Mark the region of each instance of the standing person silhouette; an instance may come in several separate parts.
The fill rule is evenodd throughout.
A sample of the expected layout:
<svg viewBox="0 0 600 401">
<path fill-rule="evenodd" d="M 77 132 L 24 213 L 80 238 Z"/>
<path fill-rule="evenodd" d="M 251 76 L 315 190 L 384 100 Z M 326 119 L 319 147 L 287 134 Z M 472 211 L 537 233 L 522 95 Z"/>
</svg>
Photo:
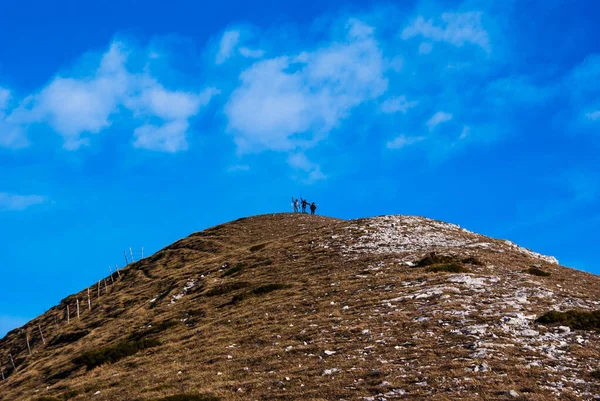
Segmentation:
<svg viewBox="0 0 600 401">
<path fill-rule="evenodd" d="M 298 208 L 297 199 L 296 201 L 292 195 L 292 203 L 291 201 L 292 211 L 294 212 L 298 212 Z"/>
<path fill-rule="evenodd" d="M 302 213 L 306 213 L 306 208 L 309 203 L 306 199 L 302 199 L 301 197 Z"/>
<path fill-rule="evenodd" d="M 316 204 L 313 201 L 312 204 L 310 206 L 311 214 L 314 215 L 317 208 Z"/>
</svg>

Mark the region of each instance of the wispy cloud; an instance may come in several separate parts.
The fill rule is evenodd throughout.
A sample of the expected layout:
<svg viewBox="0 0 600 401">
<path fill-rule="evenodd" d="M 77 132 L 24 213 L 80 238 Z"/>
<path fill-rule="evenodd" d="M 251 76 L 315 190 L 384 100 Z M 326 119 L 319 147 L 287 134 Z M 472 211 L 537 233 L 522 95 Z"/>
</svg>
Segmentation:
<svg viewBox="0 0 600 401">
<path fill-rule="evenodd" d="M 419 54 L 423 54 L 423 55 L 431 53 L 433 49 L 433 45 L 431 43 L 427 42 L 424 42 L 419 45 Z"/>
<path fill-rule="evenodd" d="M 1 116 L 8 104 L 8 102 L 11 96 L 11 92 L 7 89 L 2 87 L 0 87 L 0 116 Z"/>
<path fill-rule="evenodd" d="M 426 139 L 426 138 L 422 136 L 412 137 L 408 137 L 404 135 L 401 135 L 386 143 L 386 147 L 389 149 L 400 149 L 405 147 L 422 141 Z"/>
<path fill-rule="evenodd" d="M 306 183 L 313 183 L 317 181 L 324 180 L 327 178 L 325 174 L 323 174 L 319 165 L 310 161 L 304 153 L 299 152 L 297 153 L 293 153 L 289 155 L 288 160 L 290 166 L 294 168 L 308 173 L 307 177 L 302 180 Z"/>
<path fill-rule="evenodd" d="M 22 211 L 32 206 L 41 204 L 47 202 L 47 197 L 38 195 L 23 195 L 8 193 L 4 193 L 0 192 L 0 212 L 11 211 Z"/>
<path fill-rule="evenodd" d="M 176 120 L 171 122 L 160 125 L 147 124 L 135 129 L 134 134 L 135 139 L 133 145 L 138 148 L 163 151 L 172 153 L 188 149 L 186 136 L 189 125 L 186 120 Z"/>
<path fill-rule="evenodd" d="M 399 112 L 406 113 L 410 109 L 418 105 L 418 101 L 408 101 L 406 96 L 401 96 L 397 97 L 391 97 L 385 100 L 381 105 L 381 111 L 385 113 L 394 113 Z"/>
<path fill-rule="evenodd" d="M 426 19 L 422 16 L 417 17 L 411 24 L 402 31 L 401 38 L 408 39 L 419 36 L 435 41 L 448 43 L 459 47 L 469 43 L 480 47 L 487 52 L 491 51 L 488 33 L 484 28 L 482 22 L 482 12 L 448 12 L 442 14 L 441 17 L 435 20 L 431 19 Z"/>
<path fill-rule="evenodd" d="M 242 47 L 239 49 L 239 53 L 243 56 L 247 58 L 260 58 L 264 56 L 265 52 L 264 50 L 258 49 L 251 49 L 246 47 Z"/>
<path fill-rule="evenodd" d="M 12 97 L 10 90 L 0 87 L 0 148 L 8 148 L 17 149 L 25 147 L 29 144 L 24 131 L 20 126 L 13 124 L 11 120 L 6 115 L 6 110 Z"/>
<path fill-rule="evenodd" d="M 238 44 L 240 40 L 240 31 L 236 30 L 229 30 L 224 33 L 220 41 L 219 48 L 215 60 L 216 64 L 221 64 L 228 60 L 234 53 Z"/>
<path fill-rule="evenodd" d="M 449 121 L 452 120 L 453 116 L 452 114 L 444 112 L 445 111 L 440 111 L 436 113 L 427 121 L 426 126 L 428 127 L 429 131 L 433 131 L 437 126 L 441 124 Z"/>
<path fill-rule="evenodd" d="M 576 66 L 565 80 L 566 86 L 569 90 L 573 107 L 572 126 L 585 131 L 589 130 L 589 124 L 600 120 L 600 53 L 595 53 L 586 57 L 583 62 Z"/>
<path fill-rule="evenodd" d="M 600 120 L 600 110 L 592 112 L 590 112 L 586 113 L 586 118 L 589 120 L 596 121 Z"/>
</svg>

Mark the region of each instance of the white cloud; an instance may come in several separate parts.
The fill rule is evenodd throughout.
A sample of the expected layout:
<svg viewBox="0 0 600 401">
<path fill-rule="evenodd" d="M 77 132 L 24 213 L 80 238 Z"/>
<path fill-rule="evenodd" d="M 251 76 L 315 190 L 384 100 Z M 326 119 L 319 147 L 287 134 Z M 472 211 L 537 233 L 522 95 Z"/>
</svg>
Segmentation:
<svg viewBox="0 0 600 401">
<path fill-rule="evenodd" d="M 127 104 L 137 115 L 146 116 L 154 116 L 163 120 L 163 125 L 146 124 L 134 130 L 134 147 L 157 151 L 162 151 L 172 153 L 188 149 L 187 138 L 190 118 L 198 113 L 201 107 L 208 104 L 212 97 L 220 93 L 216 88 L 208 88 L 199 93 L 166 90 L 163 86 L 154 80 L 147 80 L 146 84 L 139 91 L 139 95 L 129 98 Z"/>
<path fill-rule="evenodd" d="M 399 111 L 405 114 L 409 109 L 414 107 L 418 105 L 418 101 L 408 101 L 406 96 L 400 96 L 398 97 L 391 97 L 385 100 L 381 105 L 381 111 L 385 113 L 395 113 Z"/>
<path fill-rule="evenodd" d="M 73 150 L 89 141 L 80 136 L 84 133 L 96 133 L 110 126 L 109 116 L 116 112 L 119 104 L 131 85 L 131 77 L 125 69 L 123 64 L 127 55 L 122 44 L 117 42 L 112 44 L 108 52 L 103 56 L 99 66 L 93 75 L 79 79 L 71 78 L 57 77 L 37 95 L 30 96 L 23 101 L 22 105 L 13 112 L 11 117 L 16 123 L 25 125 L 29 124 L 46 122 L 65 138 L 65 148 Z"/>
<path fill-rule="evenodd" d="M 5 211 L 20 211 L 24 210 L 29 207 L 47 202 L 47 197 L 43 196 L 35 195 L 22 195 L 7 193 L 0 193 L 0 212 Z"/>
<path fill-rule="evenodd" d="M 387 88 L 387 81 L 383 75 L 383 58 L 377 42 L 372 36 L 372 28 L 352 19 L 348 24 L 346 37 L 339 41 L 335 41 L 315 50 L 302 52 L 294 56 L 283 55 L 257 62 L 240 74 L 241 85 L 234 91 L 225 107 L 225 113 L 228 118 L 228 129 L 234 133 L 236 143 L 241 152 L 259 151 L 265 149 L 284 151 L 310 146 L 317 142 L 346 117 L 353 108 L 384 93 Z"/>
<path fill-rule="evenodd" d="M 240 38 L 240 31 L 234 30 L 229 30 L 224 33 L 221 39 L 218 52 L 215 61 L 218 65 L 223 63 L 232 56 L 239 42 Z"/>
<path fill-rule="evenodd" d="M 442 13 L 438 25 L 432 19 L 426 20 L 421 15 L 402 31 L 401 38 L 407 39 L 419 36 L 435 41 L 444 42 L 461 47 L 468 43 L 478 46 L 488 52 L 490 51 L 489 37 L 481 22 L 482 16 L 482 12 L 475 12 L 453 13 Z"/>
<path fill-rule="evenodd" d="M 264 50 L 256 49 L 250 49 L 246 47 L 242 47 L 239 49 L 239 53 L 243 56 L 247 58 L 261 58 L 265 54 Z"/>
<path fill-rule="evenodd" d="M 134 147 L 157 151 L 162 151 L 172 153 L 187 150 L 188 146 L 186 138 L 189 124 L 186 120 L 176 120 L 159 126 L 150 124 L 139 127 L 134 130 Z"/>
<path fill-rule="evenodd" d="M 159 117 L 166 120 L 170 120 L 187 119 L 198 113 L 201 106 L 207 105 L 212 97 L 220 92 L 214 88 L 209 88 L 198 94 L 189 92 L 175 91 L 166 90 L 163 86 L 156 82 L 151 82 L 149 85 L 141 90 L 139 96 L 132 98 L 130 104 L 131 108 L 139 113 L 145 113 Z"/>
<path fill-rule="evenodd" d="M 444 111 L 440 111 L 435 114 L 428 120 L 426 124 L 429 130 L 430 131 L 431 131 L 441 124 L 449 121 L 452 120 L 453 116 L 452 114 L 443 112 Z"/>
<path fill-rule="evenodd" d="M 46 123 L 64 138 L 64 149 L 75 150 L 90 143 L 88 134 L 95 134 L 113 125 L 113 117 L 125 110 L 132 111 L 135 120 L 159 120 L 159 125 L 152 125 L 142 121 L 142 126 L 135 130 L 136 139 L 135 147 L 170 152 L 187 149 L 186 134 L 190 118 L 198 113 L 201 107 L 206 105 L 219 91 L 212 87 L 200 92 L 173 90 L 166 89 L 161 83 L 146 70 L 131 73 L 126 64 L 131 51 L 122 42 L 114 42 L 102 57 L 96 70 L 83 76 L 73 77 L 58 76 L 37 94 L 25 98 L 21 103 L 5 120 L 11 123 L 10 130 L 0 122 L 0 146 L 16 147 L 24 141 L 23 131 L 29 124 Z"/>
<path fill-rule="evenodd" d="M 585 114 L 586 118 L 589 120 L 596 121 L 600 120 L 600 110 L 592 112 L 590 112 Z"/>
<path fill-rule="evenodd" d="M 404 135 L 400 135 L 391 141 L 386 142 L 386 147 L 389 149 L 400 149 L 407 146 L 420 142 L 426 139 L 426 138 L 422 136 L 414 137 L 408 137 Z"/>
</svg>

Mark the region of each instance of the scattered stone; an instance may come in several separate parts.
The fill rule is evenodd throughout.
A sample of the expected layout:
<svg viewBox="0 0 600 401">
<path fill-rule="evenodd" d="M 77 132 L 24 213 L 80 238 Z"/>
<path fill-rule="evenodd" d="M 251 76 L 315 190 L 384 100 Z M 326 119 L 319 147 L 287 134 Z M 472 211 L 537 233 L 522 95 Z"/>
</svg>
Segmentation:
<svg viewBox="0 0 600 401">
<path fill-rule="evenodd" d="M 473 369 L 474 372 L 485 372 L 489 370 L 489 366 L 485 363 L 481 363 L 481 364 L 475 366 Z"/>
<path fill-rule="evenodd" d="M 324 370 L 322 375 L 331 375 L 340 371 L 338 368 L 333 368 L 331 369 L 326 369 Z"/>
</svg>

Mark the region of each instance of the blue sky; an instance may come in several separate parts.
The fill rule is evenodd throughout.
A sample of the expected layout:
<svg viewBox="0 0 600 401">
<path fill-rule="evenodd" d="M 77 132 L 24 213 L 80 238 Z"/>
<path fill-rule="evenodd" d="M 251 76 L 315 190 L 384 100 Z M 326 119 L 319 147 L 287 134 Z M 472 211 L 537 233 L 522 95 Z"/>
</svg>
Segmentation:
<svg viewBox="0 0 600 401">
<path fill-rule="evenodd" d="M 345 218 L 390 214 L 412 214 L 441 219 L 557 257 L 562 264 L 599 274 L 597 259 L 600 194 L 600 52 L 599 4 L 592 1 L 471 1 L 343 2 L 222 1 L 212 6 L 188 1 L 121 1 L 99 5 L 59 0 L 25 5 L 18 2 L 3 5 L 0 24 L 0 336 L 107 274 L 109 265 L 122 264 L 122 251 L 131 247 L 151 253 L 192 232 L 242 216 L 289 210 L 289 196 L 302 196 L 319 203 L 319 213 Z"/>
</svg>

